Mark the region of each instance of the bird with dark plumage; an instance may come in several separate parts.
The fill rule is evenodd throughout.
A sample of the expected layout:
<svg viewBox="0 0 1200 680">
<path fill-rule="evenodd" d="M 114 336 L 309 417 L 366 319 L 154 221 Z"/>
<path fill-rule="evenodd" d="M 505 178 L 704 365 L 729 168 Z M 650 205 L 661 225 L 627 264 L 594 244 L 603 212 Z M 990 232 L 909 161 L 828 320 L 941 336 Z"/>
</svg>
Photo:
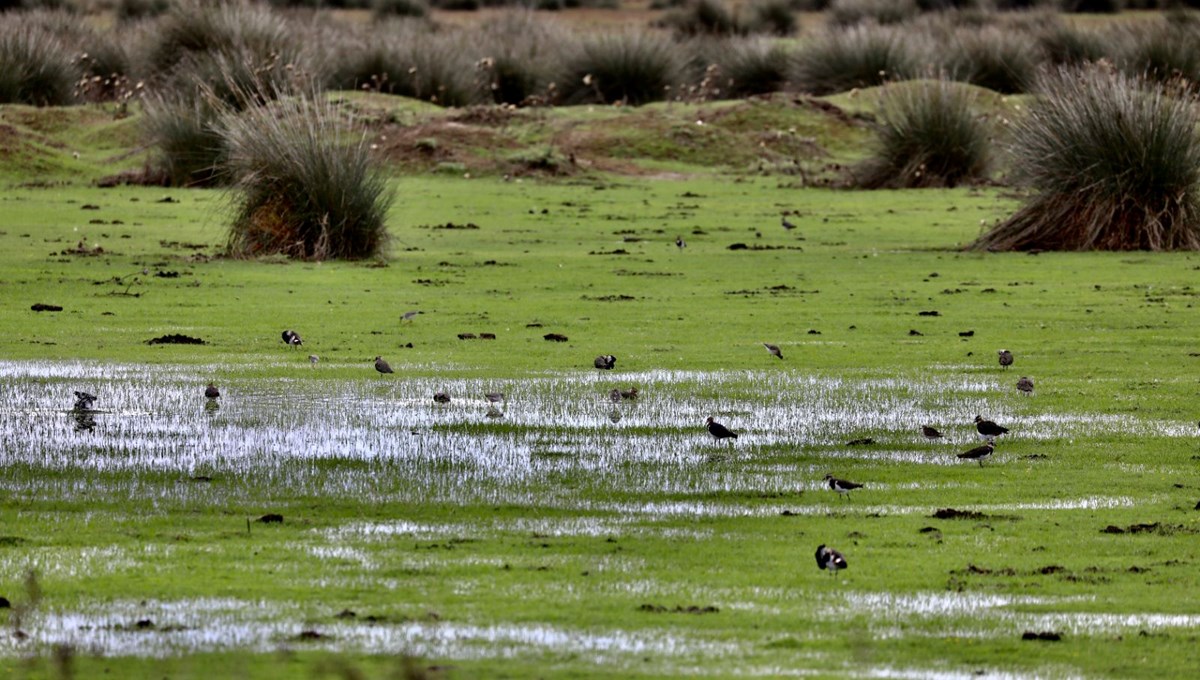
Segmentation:
<svg viewBox="0 0 1200 680">
<path fill-rule="evenodd" d="M 1027 395 L 1031 395 L 1034 390 L 1034 384 L 1032 380 L 1025 376 L 1023 376 L 1017 381 L 1016 386 L 1019 391 Z"/>
<path fill-rule="evenodd" d="M 798 227 L 789 220 L 785 214 L 781 218 L 781 226 L 786 230 L 790 231 Z"/>
<path fill-rule="evenodd" d="M 776 345 L 764 342 L 763 345 L 771 355 L 776 357 L 782 360 L 783 356 L 780 348 Z"/>
<path fill-rule="evenodd" d="M 617 403 L 621 401 L 621 392 L 618 388 L 613 388 L 609 394 L 610 402 Z"/>
<path fill-rule="evenodd" d="M 505 397 L 504 393 L 500 392 L 489 392 L 484 395 L 489 402 L 496 403 L 503 401 Z"/>
<path fill-rule="evenodd" d="M 1010 432 L 1007 428 L 1000 426 L 992 421 L 983 419 L 979 414 L 974 419 L 977 431 L 981 438 L 993 441 L 999 436 Z"/>
<path fill-rule="evenodd" d="M 957 455 L 958 458 L 966 460 L 974 460 L 978 462 L 981 468 L 983 464 L 983 460 L 992 455 L 994 451 L 994 444 L 990 441 L 984 444 Z"/>
<path fill-rule="evenodd" d="M 847 561 L 841 553 L 822 544 L 816 550 L 815 556 L 818 567 L 823 570 L 828 570 L 833 574 L 842 569 L 846 569 L 848 565 Z"/>
<path fill-rule="evenodd" d="M 844 494 L 849 500 L 849 494 L 852 490 L 862 488 L 864 484 L 852 482 L 834 477 L 832 474 L 827 474 L 824 478 L 829 488 L 839 494 Z"/>
<path fill-rule="evenodd" d="M 632 387 L 627 390 L 620 390 L 619 393 L 621 399 L 626 400 L 636 400 L 638 397 L 639 391 L 637 387 Z"/>
<path fill-rule="evenodd" d="M 675 239 L 675 244 L 681 251 L 685 248 L 687 244 L 681 236 L 677 236 L 676 241 Z"/>
<path fill-rule="evenodd" d="M 207 386 L 204 393 L 206 398 L 210 400 L 214 400 L 220 398 L 220 392 L 214 383 L 210 382 Z"/>
<path fill-rule="evenodd" d="M 73 410 L 78 411 L 90 411 L 97 397 L 89 393 L 80 391 L 73 391 L 76 399 Z"/>
<path fill-rule="evenodd" d="M 451 399 L 447 393 L 443 391 L 438 391 L 433 396 L 433 401 L 436 403 L 443 404 L 450 403 Z"/>
<path fill-rule="evenodd" d="M 376 356 L 374 362 L 375 369 L 381 374 L 390 374 L 394 372 L 388 363 L 379 356 Z"/>
<path fill-rule="evenodd" d="M 615 367 L 616 359 L 615 355 L 600 355 L 595 358 L 594 363 L 595 368 L 602 370 L 611 370 Z"/>
<path fill-rule="evenodd" d="M 943 438 L 945 436 L 940 431 L 933 427 L 928 425 L 923 425 L 921 429 L 924 437 L 928 440 L 932 441 Z"/>
<path fill-rule="evenodd" d="M 706 421 L 706 426 L 709 433 L 718 441 L 729 438 L 735 439 L 739 436 L 720 423 L 716 422 L 713 417 L 709 416 Z"/>
<path fill-rule="evenodd" d="M 297 332 L 290 330 L 286 330 L 282 332 L 282 339 L 284 343 L 292 347 L 301 346 L 303 342 L 300 336 Z"/>
<path fill-rule="evenodd" d="M 1012 352 L 1006 349 L 998 350 L 998 360 L 1000 367 L 1007 368 L 1013 364 L 1014 358 Z"/>
</svg>

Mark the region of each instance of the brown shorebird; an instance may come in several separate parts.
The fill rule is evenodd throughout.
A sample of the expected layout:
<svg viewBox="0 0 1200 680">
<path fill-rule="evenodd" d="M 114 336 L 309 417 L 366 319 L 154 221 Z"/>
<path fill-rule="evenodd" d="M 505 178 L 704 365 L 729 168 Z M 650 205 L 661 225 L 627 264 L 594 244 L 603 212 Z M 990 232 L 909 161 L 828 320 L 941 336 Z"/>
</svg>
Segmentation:
<svg viewBox="0 0 1200 680">
<path fill-rule="evenodd" d="M 768 343 L 762 343 L 769 353 L 774 356 L 782 360 L 783 356 L 779 347 L 776 345 Z"/>
<path fill-rule="evenodd" d="M 1017 381 L 1016 386 L 1019 391 L 1027 395 L 1031 395 L 1034 390 L 1034 383 L 1030 378 L 1023 376 Z"/>
<path fill-rule="evenodd" d="M 619 393 L 620 398 L 626 400 L 637 400 L 639 392 L 637 387 L 632 387 L 627 390 L 620 390 Z"/>
<path fill-rule="evenodd" d="M 706 426 L 709 433 L 718 441 L 728 438 L 737 439 L 738 435 L 730 430 L 720 423 L 716 422 L 711 416 L 706 419 Z"/>
<path fill-rule="evenodd" d="M 594 363 L 595 368 L 602 370 L 611 370 L 615 367 L 616 359 L 615 355 L 600 355 L 595 358 Z"/>
<path fill-rule="evenodd" d="M 1008 433 L 1008 429 L 999 425 L 992 421 L 983 419 L 979 414 L 973 419 L 976 424 L 976 428 L 981 438 L 986 439 L 989 441 L 994 441 L 996 437 Z"/>
<path fill-rule="evenodd" d="M 438 391 L 433 396 L 433 402 L 443 404 L 450 403 L 451 399 L 447 393 L 443 391 Z"/>
<path fill-rule="evenodd" d="M 940 431 L 933 427 L 928 425 L 923 425 L 921 429 L 924 437 L 928 440 L 932 441 L 943 438 L 944 436 Z"/>
<path fill-rule="evenodd" d="M 308 357 L 310 364 L 314 365 L 318 363 L 319 359 L 318 355 L 312 354 L 311 353 Z"/>
<path fill-rule="evenodd" d="M 207 386 L 204 393 L 206 398 L 210 400 L 214 400 L 220 398 L 220 392 L 214 383 L 210 382 Z"/>
<path fill-rule="evenodd" d="M 379 356 L 376 356 L 374 365 L 376 370 L 381 374 L 390 374 L 394 372 L 388 363 Z"/>
<path fill-rule="evenodd" d="M 966 460 L 976 460 L 982 468 L 984 459 L 992 455 L 994 451 L 994 445 L 990 440 L 987 443 L 969 450 L 963 453 L 957 454 L 958 458 Z"/>
<path fill-rule="evenodd" d="M 292 347 L 301 346 L 303 342 L 299 334 L 291 330 L 286 330 L 282 332 L 282 339 L 284 343 Z"/>
<path fill-rule="evenodd" d="M 815 556 L 818 567 L 823 570 L 828 570 L 834 575 L 839 570 L 848 568 L 848 564 L 843 555 L 839 552 L 822 544 L 816 550 Z"/>
<path fill-rule="evenodd" d="M 1007 368 L 1013 364 L 1014 360 L 1014 355 L 1008 350 L 1002 349 L 998 351 L 998 360 L 1000 367 Z"/>
<path fill-rule="evenodd" d="M 830 473 L 824 477 L 829 488 L 839 494 L 845 494 L 848 500 L 850 492 L 855 489 L 862 488 L 863 484 L 848 481 L 833 477 Z"/>
</svg>

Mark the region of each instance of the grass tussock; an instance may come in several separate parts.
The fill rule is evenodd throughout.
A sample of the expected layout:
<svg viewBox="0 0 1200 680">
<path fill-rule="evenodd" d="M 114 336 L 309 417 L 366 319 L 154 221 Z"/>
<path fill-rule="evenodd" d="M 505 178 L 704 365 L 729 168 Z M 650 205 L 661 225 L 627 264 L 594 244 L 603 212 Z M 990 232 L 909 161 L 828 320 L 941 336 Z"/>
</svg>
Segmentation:
<svg viewBox="0 0 1200 680">
<path fill-rule="evenodd" d="M 1041 60 L 1036 42 L 1026 34 L 1007 31 L 996 27 L 986 27 L 981 29 L 958 29 L 949 41 L 940 65 L 949 77 L 1005 94 L 1028 92 L 1034 80 Z"/>
<path fill-rule="evenodd" d="M 442 106 L 459 107 L 482 102 L 482 90 L 471 51 L 463 41 L 452 35 L 431 33 L 423 20 L 391 20 L 375 26 L 362 33 L 342 36 L 340 47 L 331 58 L 332 64 L 327 83 L 332 89 L 353 89 L 374 91 L 420 99 Z"/>
<path fill-rule="evenodd" d="M 740 38 L 723 43 L 712 59 L 718 70 L 718 79 L 721 88 L 719 95 L 736 98 L 777 92 L 786 88 L 789 76 L 790 55 L 781 44 L 761 38 Z"/>
<path fill-rule="evenodd" d="M 1198 117 L 1195 98 L 1181 87 L 1169 87 L 1099 66 L 1080 70 L 1058 69 L 1038 79 L 1040 97 L 1013 131 L 1014 176 L 1034 192 L 1016 213 L 973 243 L 975 249 L 1002 250 L 1052 249 L 1057 250 L 1171 250 L 1200 248 L 1200 145 L 1196 133 Z"/>
<path fill-rule="evenodd" d="M 482 25 L 481 56 L 477 66 L 489 97 L 494 103 L 518 106 L 550 103 L 554 98 L 552 64 L 569 42 L 569 37 L 558 24 L 538 18 L 533 12 L 523 11 L 506 13 Z"/>
<path fill-rule="evenodd" d="M 40 106 L 56 106 L 70 104 L 75 100 L 75 89 L 80 79 L 81 72 L 66 45 L 51 33 L 21 18 L 6 17 L 0 24 L 0 103 L 19 103 Z"/>
<path fill-rule="evenodd" d="M 891 80 L 904 79 L 916 71 L 916 55 L 906 35 L 891 27 L 865 25 L 843 30 L 836 30 L 808 43 L 794 54 L 792 79 L 797 89 L 816 95 L 823 95 L 882 84 Z"/>
<path fill-rule="evenodd" d="M 866 189 L 897 188 L 950 187 L 985 179 L 989 163 L 989 129 L 974 110 L 976 97 L 971 88 L 943 79 L 937 79 L 889 85 L 883 91 L 880 102 L 878 135 L 873 154 L 855 169 L 852 185 Z"/>
<path fill-rule="evenodd" d="M 558 81 L 562 102 L 566 104 L 592 103 L 637 105 L 669 98 L 678 87 L 683 69 L 677 46 L 669 40 L 647 32 L 632 31 L 588 37 L 574 55 L 569 57 Z"/>
<path fill-rule="evenodd" d="M 269 105 L 223 116 L 220 133 L 227 152 L 225 164 L 236 189 L 236 214 L 228 244 L 232 254 L 250 257 L 273 254 L 311 260 L 367 258 L 379 254 L 386 240 L 386 216 L 393 199 L 382 168 L 376 163 L 364 138 L 350 133 L 347 118 L 332 104 L 301 98 L 285 98 Z"/>
<path fill-rule="evenodd" d="M 828 20 L 836 26 L 850 26 L 865 23 L 873 23 L 881 25 L 898 24 L 914 18 L 920 11 L 916 0 L 833 0 L 828 9 Z"/>
</svg>

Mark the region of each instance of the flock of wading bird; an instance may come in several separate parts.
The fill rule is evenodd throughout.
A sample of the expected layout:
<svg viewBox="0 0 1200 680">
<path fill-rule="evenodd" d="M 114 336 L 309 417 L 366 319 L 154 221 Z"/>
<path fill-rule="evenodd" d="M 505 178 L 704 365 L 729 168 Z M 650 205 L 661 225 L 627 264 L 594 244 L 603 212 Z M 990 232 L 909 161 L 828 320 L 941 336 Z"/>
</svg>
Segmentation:
<svg viewBox="0 0 1200 680">
<path fill-rule="evenodd" d="M 957 454 L 958 458 L 969 461 L 976 461 L 982 468 L 984 460 L 994 454 L 996 438 L 1009 432 L 1006 428 L 977 414 L 974 420 L 977 433 L 984 443 L 967 451 Z M 819 568 L 834 573 L 848 567 L 847 559 L 838 551 L 823 544 L 816 549 L 815 558 Z M 865 485 L 826 474 L 824 480 L 829 489 L 849 499 L 850 493 Z M 709 415 L 706 420 L 707 431 L 717 441 L 737 439 L 739 435 Z M 90 412 L 97 397 L 86 392 L 76 391 L 75 413 Z M 612 402 L 637 399 L 639 394 L 637 386 L 626 390 L 612 389 L 609 395 Z M 593 366 L 598 370 L 614 370 L 617 360 L 614 355 L 599 355 L 594 360 Z M 282 334 L 283 342 L 293 348 L 304 345 L 298 332 L 286 329 Z M 931 425 L 922 425 L 921 432 L 929 442 L 944 439 L 944 434 Z M 382 375 L 395 373 L 388 363 L 380 355 L 374 358 L 374 369 Z M 1030 378 L 1023 376 L 1016 383 L 1017 390 L 1026 395 L 1032 394 L 1035 386 Z M 1014 356 L 1010 350 L 998 350 L 999 365 L 1006 369 L 1014 363 Z M 221 396 L 218 388 L 211 381 L 205 388 L 204 397 L 213 403 Z M 441 404 L 451 403 L 451 396 L 442 390 L 433 394 L 433 402 Z M 761 343 L 771 355 L 782 360 L 784 355 L 778 345 Z M 504 400 L 505 394 L 498 392 L 489 392 L 483 396 L 493 405 Z M 409 312 L 402 316 L 404 320 L 410 320 L 419 312 Z M 319 360 L 318 355 L 309 355 L 308 360 L 315 365 Z M 490 408 L 489 417 L 500 415 L 498 411 Z"/>
</svg>

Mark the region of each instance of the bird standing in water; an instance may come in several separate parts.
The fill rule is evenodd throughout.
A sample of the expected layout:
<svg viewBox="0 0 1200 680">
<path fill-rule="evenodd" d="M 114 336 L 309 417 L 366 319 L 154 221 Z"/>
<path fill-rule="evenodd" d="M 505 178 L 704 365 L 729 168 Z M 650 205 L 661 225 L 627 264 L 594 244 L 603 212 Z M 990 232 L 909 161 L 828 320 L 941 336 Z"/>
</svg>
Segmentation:
<svg viewBox="0 0 1200 680">
<path fill-rule="evenodd" d="M 214 383 L 210 382 L 207 386 L 204 393 L 206 398 L 210 400 L 214 400 L 220 398 L 220 392 Z"/>
<path fill-rule="evenodd" d="M 829 473 L 824 477 L 829 488 L 839 494 L 844 494 L 849 500 L 849 495 L 852 490 L 862 488 L 864 484 L 851 482 L 834 477 Z"/>
<path fill-rule="evenodd" d="M 709 433 L 718 441 L 729 438 L 735 439 L 739 436 L 720 423 L 716 422 L 711 416 L 706 419 L 706 426 Z"/>
<path fill-rule="evenodd" d="M 1008 433 L 1008 429 L 999 425 L 992 421 L 983 419 L 979 414 L 973 419 L 976 424 L 976 428 L 981 438 L 993 441 L 999 436 Z"/>
<path fill-rule="evenodd" d="M 1034 384 L 1032 380 L 1025 376 L 1023 376 L 1017 381 L 1016 386 L 1019 391 L 1027 395 L 1031 395 L 1034 390 Z"/>
<path fill-rule="evenodd" d="M 958 458 L 966 460 L 974 460 L 978 462 L 981 468 L 983 464 L 983 460 L 991 456 L 994 451 L 994 445 L 990 440 L 989 442 L 965 452 L 958 454 Z"/>
<path fill-rule="evenodd" d="M 928 425 L 923 425 L 921 429 L 924 437 L 928 440 L 932 441 L 943 438 L 945 436 L 940 431 L 933 427 Z"/>
</svg>

